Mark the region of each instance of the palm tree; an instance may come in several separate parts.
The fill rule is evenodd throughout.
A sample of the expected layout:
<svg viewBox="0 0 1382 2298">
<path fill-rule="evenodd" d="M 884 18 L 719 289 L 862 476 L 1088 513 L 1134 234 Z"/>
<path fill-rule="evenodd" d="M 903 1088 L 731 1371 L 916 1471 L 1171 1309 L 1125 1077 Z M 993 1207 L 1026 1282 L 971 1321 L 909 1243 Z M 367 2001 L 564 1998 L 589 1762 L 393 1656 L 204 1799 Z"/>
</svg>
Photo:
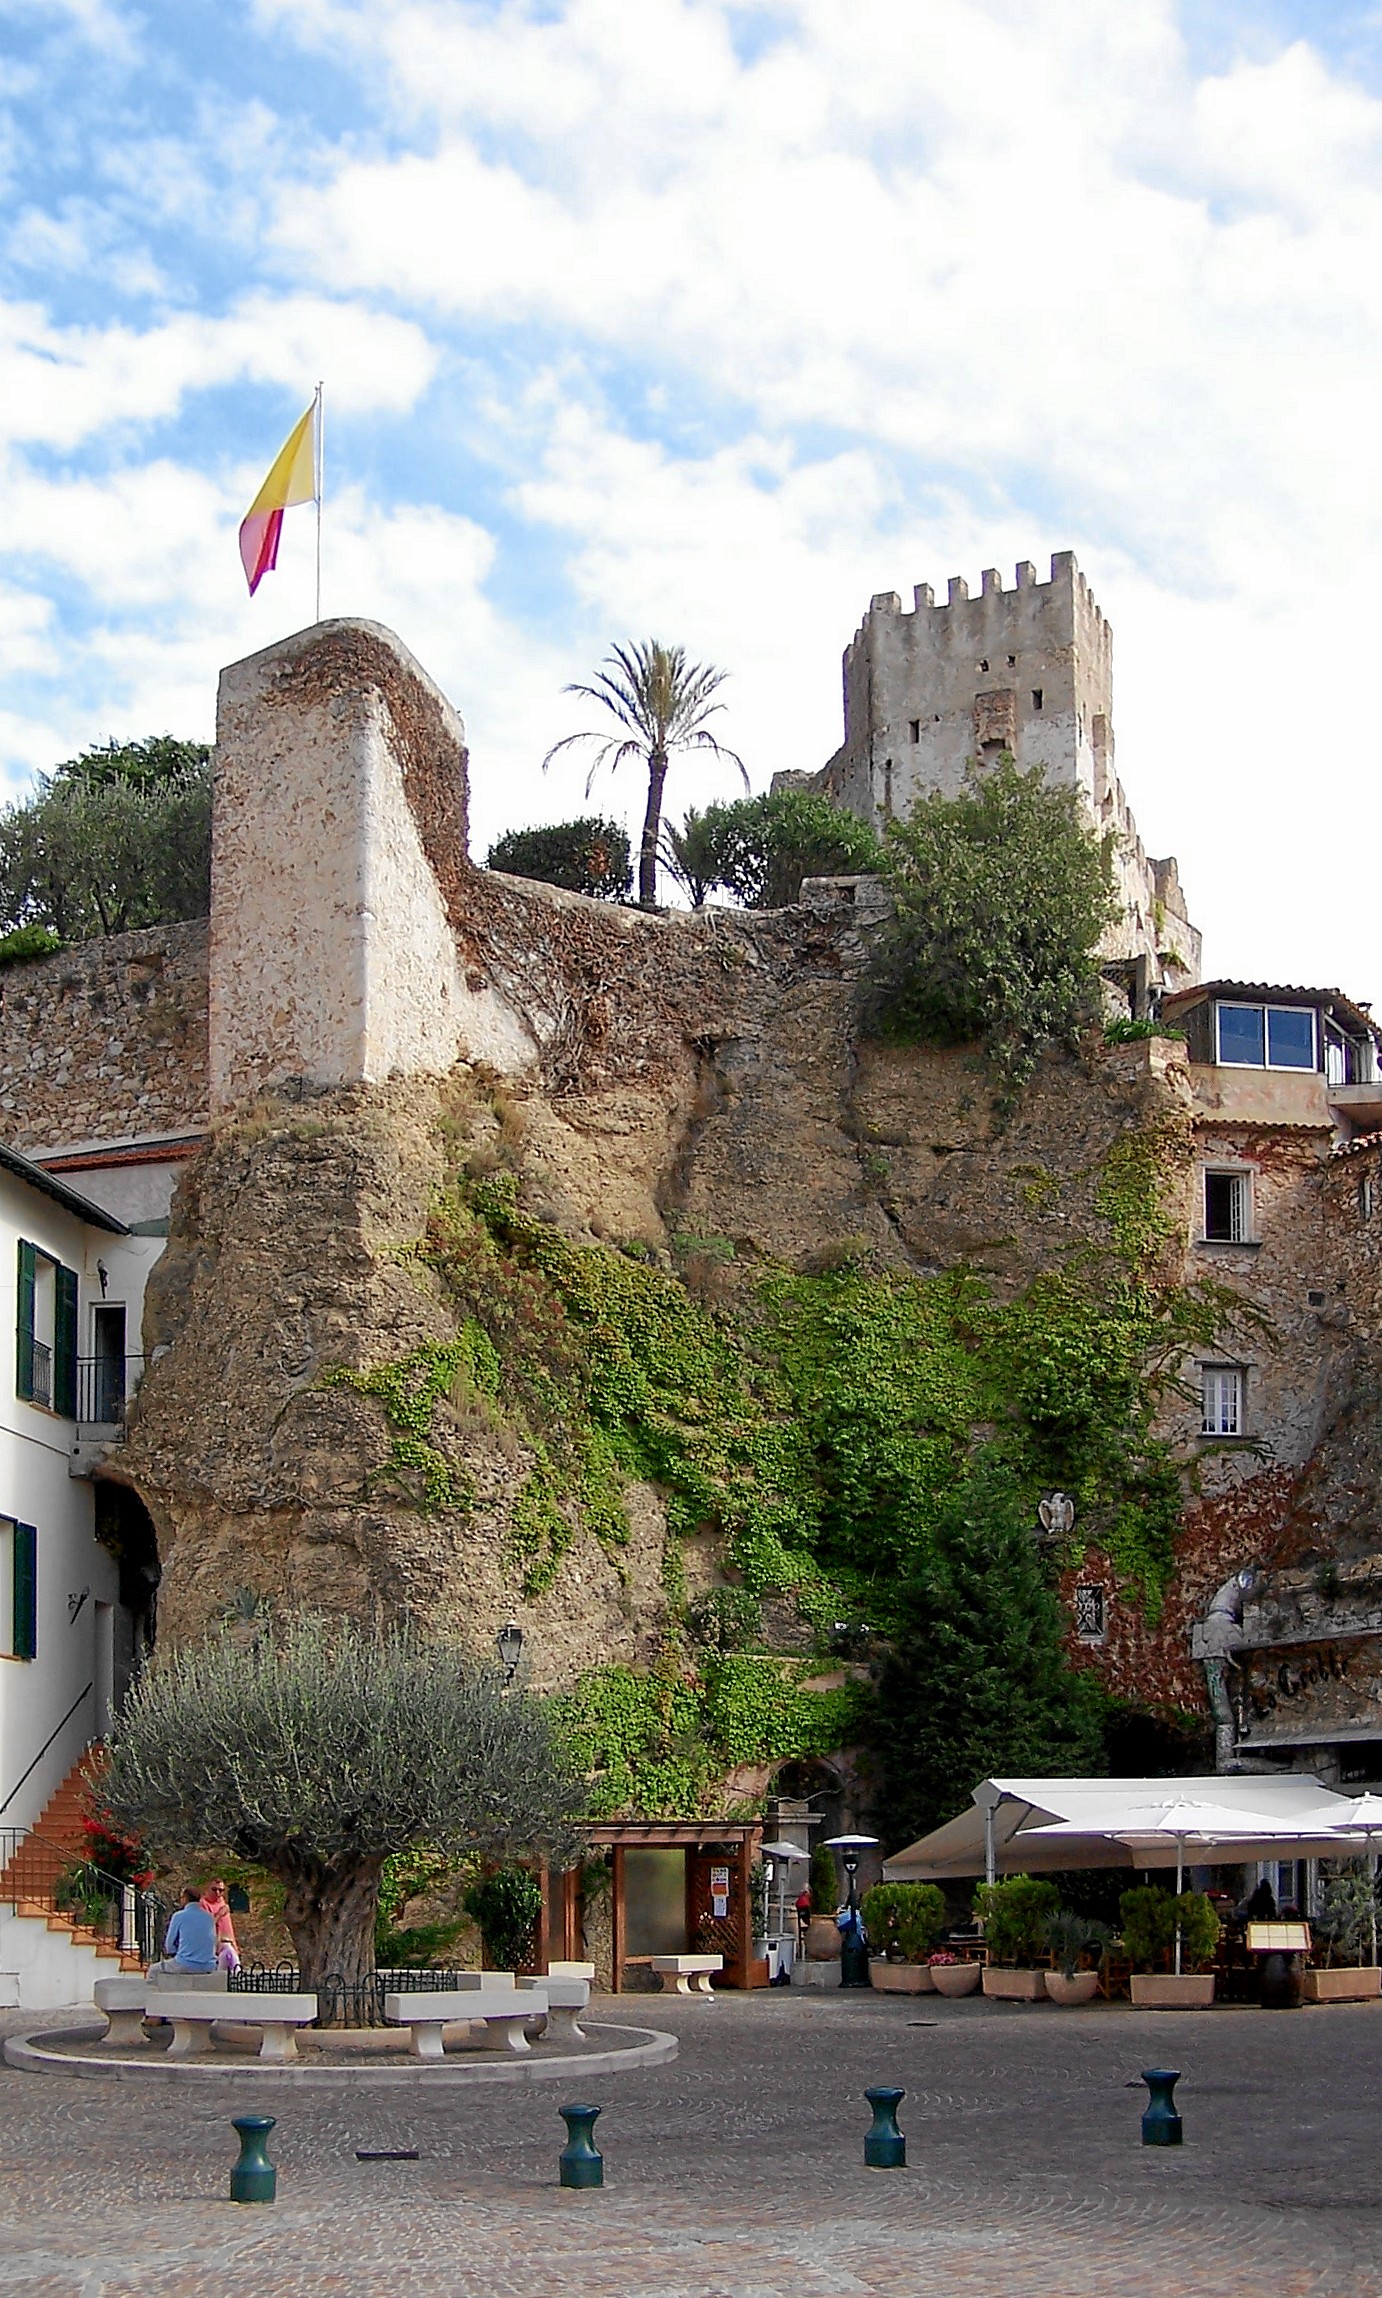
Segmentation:
<svg viewBox="0 0 1382 2298">
<path fill-rule="evenodd" d="M 711 666 L 687 664 L 684 649 L 649 640 L 640 645 L 612 648 L 593 684 L 570 684 L 563 690 L 598 702 L 623 731 L 612 734 L 591 730 L 573 734 L 554 745 L 543 760 L 544 770 L 561 749 L 581 742 L 599 745 L 586 784 L 587 798 L 596 773 L 608 762 L 612 770 L 630 756 L 644 760 L 648 771 L 648 795 L 639 856 L 639 903 L 646 908 L 656 907 L 656 877 L 663 791 L 672 752 L 700 747 L 734 762 L 748 788 L 748 774 L 739 756 L 716 741 L 704 722 L 724 706 L 711 699 L 728 673 Z"/>
</svg>

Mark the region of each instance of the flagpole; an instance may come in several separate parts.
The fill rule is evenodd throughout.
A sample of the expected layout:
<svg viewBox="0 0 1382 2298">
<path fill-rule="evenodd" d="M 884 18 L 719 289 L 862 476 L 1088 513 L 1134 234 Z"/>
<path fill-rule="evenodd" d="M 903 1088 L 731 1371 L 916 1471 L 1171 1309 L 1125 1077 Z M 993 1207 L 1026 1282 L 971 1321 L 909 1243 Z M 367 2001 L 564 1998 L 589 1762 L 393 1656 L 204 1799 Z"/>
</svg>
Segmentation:
<svg viewBox="0 0 1382 2298">
<path fill-rule="evenodd" d="M 315 621 L 321 622 L 321 611 L 322 524 L 324 481 L 324 383 L 319 380 L 316 390 L 316 603 Z"/>
</svg>

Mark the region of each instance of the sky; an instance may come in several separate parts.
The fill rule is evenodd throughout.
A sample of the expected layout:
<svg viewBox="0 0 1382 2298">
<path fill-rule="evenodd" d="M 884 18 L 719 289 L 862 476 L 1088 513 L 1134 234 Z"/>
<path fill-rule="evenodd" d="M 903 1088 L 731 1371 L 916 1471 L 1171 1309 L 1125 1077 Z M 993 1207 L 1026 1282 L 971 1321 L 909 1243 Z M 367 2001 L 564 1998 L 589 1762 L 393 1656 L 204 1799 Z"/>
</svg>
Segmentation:
<svg viewBox="0 0 1382 2298">
<path fill-rule="evenodd" d="M 460 709 L 470 737 L 475 852 L 505 828 L 586 811 L 583 768 L 543 753 L 588 717 L 562 686 L 591 675 L 611 643 L 655 635 L 729 671 L 718 729 L 763 789 L 776 769 L 819 767 L 840 741 L 840 656 L 873 593 L 947 580 L 1073 548 L 1114 631 L 1117 764 L 1148 850 L 1176 854 L 1210 974 L 1338 987 L 1382 1004 L 1374 634 L 1382 519 L 1382 6 L 1339 0 L 228 0 L 0 0 L 0 791 L 109 736 L 211 735 L 218 668 L 313 619 L 312 511 L 288 513 L 278 569 L 249 600 L 235 547 L 239 518 L 320 377 L 327 387 L 323 613 L 372 615 L 395 628 Z M 695 762 L 669 782 L 671 810 L 735 791 L 733 769 Z M 591 803 L 635 820 L 638 785 L 614 779 Z"/>
</svg>

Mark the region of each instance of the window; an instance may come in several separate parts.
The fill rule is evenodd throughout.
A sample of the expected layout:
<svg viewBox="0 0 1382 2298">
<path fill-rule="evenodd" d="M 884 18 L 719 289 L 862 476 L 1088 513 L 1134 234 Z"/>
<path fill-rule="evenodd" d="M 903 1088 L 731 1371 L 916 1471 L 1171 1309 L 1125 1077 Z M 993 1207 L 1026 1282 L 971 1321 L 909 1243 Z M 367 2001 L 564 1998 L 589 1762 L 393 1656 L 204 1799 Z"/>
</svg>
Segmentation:
<svg viewBox="0 0 1382 2298">
<path fill-rule="evenodd" d="M 1358 1210 L 1360 1220 L 1366 1221 L 1372 1218 L 1374 1207 L 1374 1177 L 1370 1174 L 1366 1173 L 1360 1177 L 1358 1184 Z"/>
<path fill-rule="evenodd" d="M 1077 1583 L 1074 1592 L 1075 1635 L 1080 1642 L 1091 1644 L 1103 1644 L 1106 1633 L 1105 1589 L 1098 1582 Z"/>
<path fill-rule="evenodd" d="M 1278 1007 L 1219 1002 L 1216 1007 L 1218 1064 L 1312 1070 L 1316 1067 L 1315 1016 L 1312 1008 Z"/>
<path fill-rule="evenodd" d="M 1251 1176 L 1245 1172 L 1206 1170 L 1204 1174 L 1204 1238 L 1206 1242 L 1238 1244 L 1248 1240 L 1251 1234 Z"/>
<path fill-rule="evenodd" d="M 0 1519 L 0 1655 L 31 1661 L 36 1655 L 36 1527 L 13 1520 Z"/>
<path fill-rule="evenodd" d="M 1206 1365 L 1201 1368 L 1202 1396 L 1202 1435 L 1234 1438 L 1243 1434 L 1243 1372 L 1241 1367 Z"/>
<path fill-rule="evenodd" d="M 16 1390 L 19 1397 L 69 1418 L 76 1418 L 78 1276 L 30 1242 L 19 1242 Z"/>
<path fill-rule="evenodd" d="M 1033 689 L 1032 694 L 1032 706 L 1035 711 L 1042 711 L 1044 703 L 1044 689 Z"/>
<path fill-rule="evenodd" d="M 910 739 L 913 744 L 919 743 L 920 737 L 920 722 L 917 718 L 909 721 L 910 729 Z"/>
</svg>

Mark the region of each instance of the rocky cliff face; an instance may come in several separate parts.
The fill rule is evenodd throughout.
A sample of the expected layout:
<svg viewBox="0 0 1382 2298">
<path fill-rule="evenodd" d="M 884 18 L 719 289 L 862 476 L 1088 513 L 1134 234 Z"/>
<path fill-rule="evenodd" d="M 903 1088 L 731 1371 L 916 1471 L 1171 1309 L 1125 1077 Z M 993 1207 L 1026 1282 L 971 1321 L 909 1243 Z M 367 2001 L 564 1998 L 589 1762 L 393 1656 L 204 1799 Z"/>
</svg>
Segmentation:
<svg viewBox="0 0 1382 2298">
<path fill-rule="evenodd" d="M 1006 1295 L 1110 1229 L 1100 1181 L 1115 1143 L 1156 1138 L 1170 1173 L 1188 1157 L 1187 1099 L 1173 1049 L 1157 1042 L 1044 1064 L 1009 1126 L 998 1129 L 983 1068 L 963 1053 L 885 1050 L 862 1041 L 856 1021 L 859 948 L 850 924 L 797 913 L 768 920 L 671 921 L 644 941 L 658 1023 L 633 1061 L 603 1041 L 552 1075 L 503 1080 L 463 1063 L 447 1078 L 274 1097 L 220 1127 L 180 1187 L 168 1247 L 151 1287 L 144 1344 L 154 1360 L 116 1473 L 139 1489 L 159 1528 L 161 1636 L 192 1637 L 238 1606 L 301 1604 L 385 1618 L 406 1613 L 483 1648 L 506 1616 L 523 1622 L 537 1681 L 567 1685 L 592 1664 L 651 1665 L 665 1637 L 669 1604 L 730 1578 L 715 1527 L 680 1528 L 670 1566 L 665 1500 L 649 1481 L 626 1479 L 627 1543 L 613 1546 L 567 1501 L 572 1535 L 549 1587 L 534 1593 L 516 1510 L 533 1474 L 533 1447 L 461 1376 L 429 1405 L 426 1440 L 455 1478 L 436 1500 L 401 1476 L 387 1398 L 349 1382 L 453 1346 L 466 1322 L 434 1265 L 416 1251 L 437 1201 L 458 1174 L 512 1173 L 522 1207 L 559 1237 L 598 1253 L 633 1252 L 673 1270 L 722 1318 L 750 1317 L 756 1288 L 772 1268 L 819 1269 L 847 1255 L 880 1271 L 931 1273 L 966 1263 Z M 783 1649 L 802 1646 L 791 1604 L 769 1607 Z"/>
</svg>

